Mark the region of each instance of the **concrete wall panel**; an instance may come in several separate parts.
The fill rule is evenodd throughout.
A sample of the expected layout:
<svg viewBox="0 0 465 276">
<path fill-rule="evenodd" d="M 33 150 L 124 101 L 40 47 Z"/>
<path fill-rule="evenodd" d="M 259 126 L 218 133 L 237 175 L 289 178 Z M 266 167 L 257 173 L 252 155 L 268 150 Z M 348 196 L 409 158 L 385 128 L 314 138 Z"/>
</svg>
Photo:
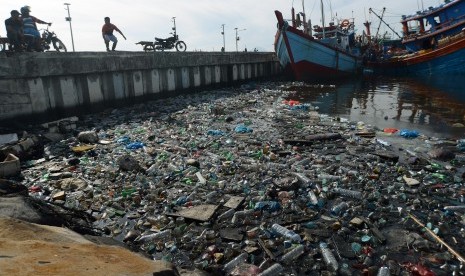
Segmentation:
<svg viewBox="0 0 465 276">
<path fill-rule="evenodd" d="M 118 100 L 126 98 L 125 97 L 125 90 L 124 75 L 120 72 L 115 72 L 112 74 L 113 90 L 114 99 Z"/>
<path fill-rule="evenodd" d="M 232 67 L 232 79 L 233 81 L 237 81 L 239 76 L 238 67 L 235 63 Z"/>
<path fill-rule="evenodd" d="M 88 104 L 97 104 L 101 102 L 103 102 L 104 98 L 102 88 L 101 78 L 97 75 L 96 74 L 92 74 L 87 76 L 87 83 L 89 96 L 89 100 Z"/>
<path fill-rule="evenodd" d="M 185 67 L 184 66 L 181 70 L 182 72 L 181 74 L 182 78 L 181 80 L 182 84 L 182 88 L 185 89 L 189 88 L 190 86 L 190 79 L 189 68 Z"/>
<path fill-rule="evenodd" d="M 133 76 L 133 82 L 134 96 L 137 97 L 144 95 L 144 82 L 141 71 L 135 71 L 132 76 Z"/>
<path fill-rule="evenodd" d="M 172 91 L 176 90 L 176 77 L 175 70 L 173 69 L 169 69 L 166 71 L 167 85 L 167 91 Z"/>
<path fill-rule="evenodd" d="M 204 67 L 205 77 L 205 85 L 207 85 L 207 86 L 211 85 L 212 81 L 212 76 L 211 67 L 207 66 Z"/>
<path fill-rule="evenodd" d="M 201 77 L 200 68 L 197 66 L 192 69 L 193 70 L 194 82 L 194 87 L 199 87 L 201 84 Z"/>
<path fill-rule="evenodd" d="M 71 77 L 61 77 L 60 80 L 60 89 L 62 101 L 63 104 L 62 107 L 66 108 L 78 106 L 83 103 L 79 102 L 79 98 L 78 93 L 81 92 L 77 90 L 74 83 L 74 79 Z"/>
<path fill-rule="evenodd" d="M 214 66 L 214 82 L 217 84 L 221 82 L 221 67 L 219 66 Z"/>
<path fill-rule="evenodd" d="M 149 92 L 154 93 L 160 93 L 162 88 L 160 76 L 159 70 L 158 69 L 154 69 L 152 70 L 151 71 L 151 84 L 152 90 Z"/>
</svg>

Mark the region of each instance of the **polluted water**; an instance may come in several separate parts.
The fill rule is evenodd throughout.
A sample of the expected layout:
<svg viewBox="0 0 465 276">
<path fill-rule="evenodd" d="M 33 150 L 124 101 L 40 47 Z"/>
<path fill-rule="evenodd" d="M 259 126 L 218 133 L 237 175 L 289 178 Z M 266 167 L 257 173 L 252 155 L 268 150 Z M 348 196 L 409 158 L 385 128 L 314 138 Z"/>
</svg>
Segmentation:
<svg viewBox="0 0 465 276">
<path fill-rule="evenodd" d="M 367 124 L 321 113 L 317 103 L 300 101 L 291 98 L 293 88 L 309 84 L 282 82 L 261 82 L 161 99 L 80 116 L 70 122 L 62 119 L 54 129 L 50 123 L 25 129 L 18 143 L 30 138 L 43 148 L 40 152 L 27 159 L 27 152 L 16 152 L 22 156 L 20 175 L 6 178 L 26 186 L 30 196 L 38 200 L 84 214 L 93 220 L 86 227 L 103 236 L 123 242 L 152 259 L 172 262 L 180 272 L 200 271 L 210 275 L 464 275 L 463 254 L 465 250 L 465 189 L 464 185 L 465 141 L 462 136 L 455 139 L 435 138 L 410 130 L 383 129 Z M 1 146 L 14 149 L 15 143 Z"/>
</svg>

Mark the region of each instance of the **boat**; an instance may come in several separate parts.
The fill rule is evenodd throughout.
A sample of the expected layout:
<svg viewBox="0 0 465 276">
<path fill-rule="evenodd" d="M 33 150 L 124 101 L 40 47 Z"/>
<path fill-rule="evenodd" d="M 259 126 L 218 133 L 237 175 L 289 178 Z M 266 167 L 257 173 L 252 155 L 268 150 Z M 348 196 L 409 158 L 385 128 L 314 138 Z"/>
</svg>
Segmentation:
<svg viewBox="0 0 465 276">
<path fill-rule="evenodd" d="M 401 20 L 403 35 L 401 38 L 401 47 L 387 46 L 382 43 L 371 48 L 365 55 L 364 73 L 380 75 L 386 74 L 393 75 L 404 75 L 421 77 L 435 75 L 447 75 L 456 74 L 460 75 L 465 73 L 465 0 L 446 0 L 444 3 L 436 7 L 430 7 L 427 9 L 408 16 L 403 15 Z"/>
<path fill-rule="evenodd" d="M 356 41 L 354 20 L 344 19 L 337 22 L 338 23 L 331 22 L 326 26 L 324 21 L 323 6 L 323 1 L 321 0 L 322 22 L 322 26 L 315 25 L 311 27 L 311 22 L 306 20 L 305 11 L 295 14 L 294 8 L 292 8 L 292 20 L 285 20 L 281 12 L 276 10 L 275 14 L 278 22 L 274 45 L 275 51 L 278 58 L 286 73 L 296 80 L 329 79 L 352 76 L 361 72 L 362 60 L 359 48 L 357 46 L 358 42 Z M 302 6 L 304 11 L 304 1 L 302 1 Z"/>
</svg>

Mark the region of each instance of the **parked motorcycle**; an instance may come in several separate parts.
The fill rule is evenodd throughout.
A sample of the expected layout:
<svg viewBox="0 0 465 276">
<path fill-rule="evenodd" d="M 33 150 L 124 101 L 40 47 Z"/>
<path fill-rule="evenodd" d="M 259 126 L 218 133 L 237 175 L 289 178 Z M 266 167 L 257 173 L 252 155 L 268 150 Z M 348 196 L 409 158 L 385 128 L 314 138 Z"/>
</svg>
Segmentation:
<svg viewBox="0 0 465 276">
<path fill-rule="evenodd" d="M 178 51 L 182 52 L 186 51 L 186 45 L 184 41 L 179 40 L 178 36 L 176 33 L 176 28 L 175 17 L 172 18 L 172 19 L 174 26 L 172 29 L 173 30 L 172 35 L 171 37 L 164 39 L 155 37 L 155 41 L 153 47 L 155 51 L 159 50 L 160 51 L 169 50 L 174 48 Z"/>
<path fill-rule="evenodd" d="M 50 50 L 52 45 L 55 50 L 59 52 L 62 51 L 67 53 L 67 49 L 63 42 L 60 40 L 54 32 L 48 30 L 48 26 L 47 29 L 42 29 L 41 40 L 41 46 L 44 51 L 46 50 Z"/>
</svg>

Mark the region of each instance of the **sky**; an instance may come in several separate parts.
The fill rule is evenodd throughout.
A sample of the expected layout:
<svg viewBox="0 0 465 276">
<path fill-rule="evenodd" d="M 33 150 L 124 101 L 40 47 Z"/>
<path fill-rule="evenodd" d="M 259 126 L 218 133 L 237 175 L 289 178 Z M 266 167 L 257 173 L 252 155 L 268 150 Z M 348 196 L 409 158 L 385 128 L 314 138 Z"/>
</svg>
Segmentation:
<svg viewBox="0 0 465 276">
<path fill-rule="evenodd" d="M 281 11 L 285 19 L 290 19 L 292 5 L 298 13 L 302 11 L 302 0 L 296 0 L 110 0 L 30 0 L 26 2 L 15 0 L 1 0 L 0 10 L 5 19 L 9 17 L 10 11 L 25 5 L 31 6 L 31 15 L 44 21 L 53 23 L 50 28 L 67 45 L 68 51 L 72 50 L 71 35 L 69 23 L 64 19 L 69 15 L 64 3 L 69 3 L 75 51 L 104 51 L 105 47 L 101 34 L 104 16 L 109 16 L 111 20 L 126 36 L 127 41 L 115 32 L 119 40 L 117 50 L 126 51 L 141 51 L 142 46 L 134 44 L 140 41 L 153 41 L 154 37 L 167 38 L 173 26 L 172 17 L 176 17 L 177 34 L 187 45 L 187 51 L 219 51 L 223 45 L 222 25 L 224 24 L 225 51 L 236 51 L 236 27 L 238 36 L 237 47 L 239 51 L 256 49 L 260 51 L 272 51 L 277 22 L 274 13 L 275 9 Z M 338 19 L 354 18 L 356 26 L 360 33 L 364 28 L 362 24 L 365 20 L 372 22 L 372 34 L 376 33 L 380 20 L 369 12 L 370 7 L 379 15 L 382 15 L 382 7 L 386 8 L 383 19 L 401 35 L 400 16 L 414 13 L 419 10 L 438 5 L 444 1 L 436 0 L 323 0 L 326 22 L 337 15 Z M 312 25 L 321 24 L 321 15 L 320 0 L 305 0 L 305 12 L 312 21 Z M 392 32 L 382 24 L 379 33 Z M 0 28 L 0 36 L 6 36 L 5 28 Z M 47 25 L 38 25 L 40 29 Z"/>
</svg>

